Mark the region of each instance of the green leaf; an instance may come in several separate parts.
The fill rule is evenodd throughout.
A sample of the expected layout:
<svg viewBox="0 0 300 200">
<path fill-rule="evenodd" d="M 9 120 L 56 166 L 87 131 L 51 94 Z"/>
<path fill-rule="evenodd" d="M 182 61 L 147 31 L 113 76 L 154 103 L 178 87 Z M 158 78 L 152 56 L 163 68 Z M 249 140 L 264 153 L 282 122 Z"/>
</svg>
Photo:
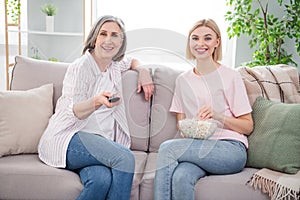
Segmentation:
<svg viewBox="0 0 300 200">
<path fill-rule="evenodd" d="M 266 18 L 261 14 L 261 10 L 257 3 L 259 1 L 262 5 L 267 1 L 254 0 L 227 0 L 227 5 L 231 7 L 229 12 L 228 10 L 225 20 L 229 22 L 230 26 L 227 30 L 229 37 L 235 36 L 239 37 L 244 34 L 250 36 L 248 45 L 254 50 L 253 57 L 254 61 L 250 63 L 250 65 L 257 64 L 276 64 L 280 63 L 295 64 L 291 55 L 287 54 L 283 47 L 286 39 L 289 38 L 295 41 L 295 48 L 300 56 L 300 15 L 300 0 L 289 0 L 289 4 L 283 4 L 283 0 L 272 1 L 273 4 L 278 3 L 278 7 L 282 10 L 282 16 L 278 15 L 278 13 L 271 13 L 270 10 L 264 10 L 266 13 Z M 256 7 L 256 9 L 252 9 L 252 7 Z"/>
</svg>

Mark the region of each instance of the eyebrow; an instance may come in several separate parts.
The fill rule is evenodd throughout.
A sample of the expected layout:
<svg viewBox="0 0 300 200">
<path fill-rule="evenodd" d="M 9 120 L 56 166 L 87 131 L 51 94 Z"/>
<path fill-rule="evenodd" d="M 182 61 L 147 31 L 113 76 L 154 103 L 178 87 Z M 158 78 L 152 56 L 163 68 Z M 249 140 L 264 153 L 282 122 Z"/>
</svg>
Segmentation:
<svg viewBox="0 0 300 200">
<path fill-rule="evenodd" d="M 190 36 L 194 37 L 200 37 L 198 35 L 194 34 Z M 204 37 L 211 36 L 213 35 L 211 34 L 208 34 L 204 35 Z"/>
<path fill-rule="evenodd" d="M 121 33 L 116 31 L 110 32 L 113 34 L 120 34 L 121 36 Z M 98 32 L 103 32 L 107 33 L 109 31 L 105 30 L 101 30 Z"/>
</svg>

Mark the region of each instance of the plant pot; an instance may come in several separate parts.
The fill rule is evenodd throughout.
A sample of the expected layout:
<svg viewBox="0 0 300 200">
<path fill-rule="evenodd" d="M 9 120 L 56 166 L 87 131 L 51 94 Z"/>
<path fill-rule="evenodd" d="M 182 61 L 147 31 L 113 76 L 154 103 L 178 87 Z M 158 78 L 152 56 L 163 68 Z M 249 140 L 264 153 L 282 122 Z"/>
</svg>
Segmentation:
<svg viewBox="0 0 300 200">
<path fill-rule="evenodd" d="M 46 16 L 46 31 L 49 32 L 54 32 L 54 16 Z"/>
</svg>

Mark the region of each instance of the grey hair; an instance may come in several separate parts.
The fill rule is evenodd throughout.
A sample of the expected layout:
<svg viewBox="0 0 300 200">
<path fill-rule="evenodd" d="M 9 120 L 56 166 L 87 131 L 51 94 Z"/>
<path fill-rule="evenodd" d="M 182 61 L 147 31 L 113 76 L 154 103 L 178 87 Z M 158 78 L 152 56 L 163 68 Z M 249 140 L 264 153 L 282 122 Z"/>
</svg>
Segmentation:
<svg viewBox="0 0 300 200">
<path fill-rule="evenodd" d="M 117 23 L 120 28 L 122 32 L 123 38 L 122 46 L 121 46 L 119 51 L 111 60 L 118 61 L 122 60 L 125 54 L 126 49 L 127 45 L 127 39 L 125 31 L 125 26 L 123 21 L 119 18 L 114 16 L 109 15 L 105 15 L 101 17 L 94 23 L 94 24 L 92 28 L 89 33 L 89 34 L 85 42 L 84 47 L 82 53 L 83 55 L 87 50 L 91 50 L 95 48 L 96 39 L 103 24 L 107 22 L 113 22 Z"/>
</svg>

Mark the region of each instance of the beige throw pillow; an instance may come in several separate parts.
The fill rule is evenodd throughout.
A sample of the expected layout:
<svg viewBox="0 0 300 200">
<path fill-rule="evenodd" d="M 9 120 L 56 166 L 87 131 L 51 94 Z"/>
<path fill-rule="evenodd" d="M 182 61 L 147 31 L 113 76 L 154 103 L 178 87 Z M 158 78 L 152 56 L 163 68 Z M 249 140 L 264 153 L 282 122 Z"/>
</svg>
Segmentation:
<svg viewBox="0 0 300 200">
<path fill-rule="evenodd" d="M 37 153 L 37 148 L 39 140 L 44 131 L 53 112 L 53 84 L 48 84 L 37 88 L 25 91 L 0 91 L 0 157 L 7 155 L 26 153 Z"/>
</svg>

